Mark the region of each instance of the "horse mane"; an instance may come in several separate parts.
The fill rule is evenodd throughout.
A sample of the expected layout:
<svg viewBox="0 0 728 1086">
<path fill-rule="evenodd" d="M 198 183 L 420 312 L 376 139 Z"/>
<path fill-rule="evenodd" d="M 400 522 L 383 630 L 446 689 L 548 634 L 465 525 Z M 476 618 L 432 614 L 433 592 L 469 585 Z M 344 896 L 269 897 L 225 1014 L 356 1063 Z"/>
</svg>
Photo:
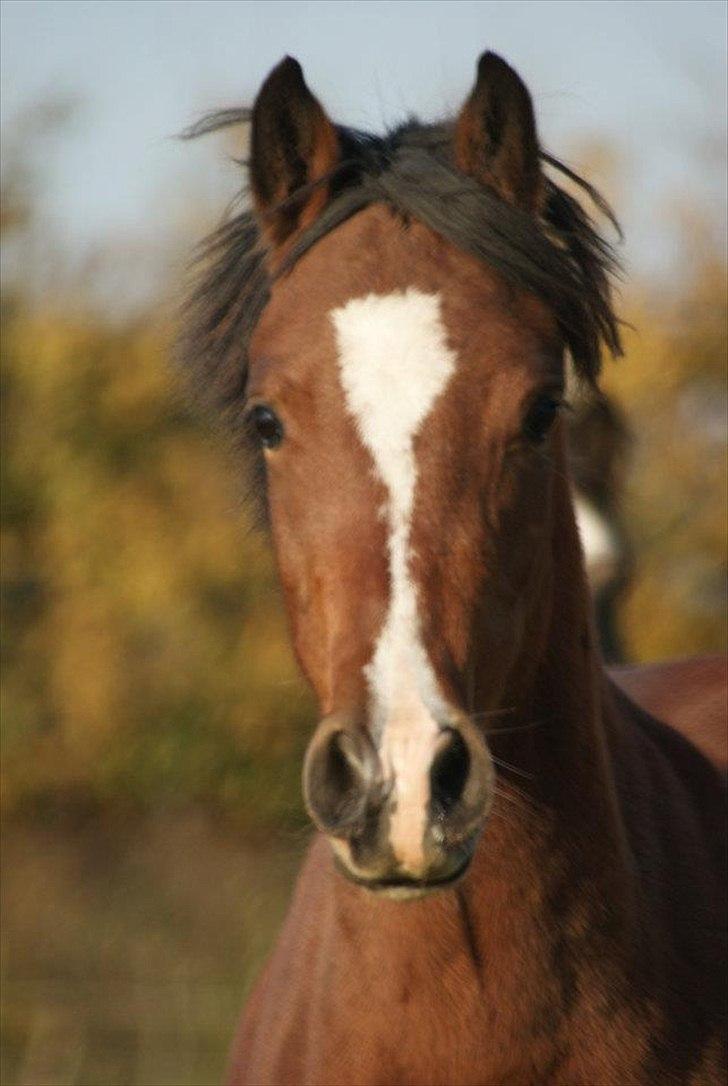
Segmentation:
<svg viewBox="0 0 728 1086">
<path fill-rule="evenodd" d="M 199 397 L 235 433 L 244 437 L 243 413 L 250 337 L 268 299 L 273 276 L 283 276 L 314 244 L 360 210 L 374 203 L 386 203 L 405 220 L 420 220 L 458 248 L 482 260 L 516 288 L 531 292 L 545 302 L 555 317 L 577 374 L 594 386 L 600 369 L 602 345 L 614 356 L 621 354 L 619 324 L 612 305 L 611 279 L 620 269 L 613 250 L 579 202 L 547 175 L 543 210 L 539 219 L 503 201 L 495 193 L 459 171 L 451 158 L 452 125 L 424 125 L 412 119 L 381 137 L 342 127 L 337 128 L 343 159 L 330 174 L 298 190 L 275 210 L 294 207 L 319 185 L 327 185 L 331 196 L 319 217 L 298 236 L 273 274 L 269 268 L 265 241 L 253 211 L 231 209 L 225 221 L 201 244 L 196 259 L 198 278 L 184 309 L 178 355 Z M 563 163 L 542 151 L 542 163 L 566 177 L 588 197 L 622 237 L 614 214 L 598 192 Z M 251 119 L 249 109 L 231 109 L 209 114 L 181 135 L 189 139 Z"/>
</svg>

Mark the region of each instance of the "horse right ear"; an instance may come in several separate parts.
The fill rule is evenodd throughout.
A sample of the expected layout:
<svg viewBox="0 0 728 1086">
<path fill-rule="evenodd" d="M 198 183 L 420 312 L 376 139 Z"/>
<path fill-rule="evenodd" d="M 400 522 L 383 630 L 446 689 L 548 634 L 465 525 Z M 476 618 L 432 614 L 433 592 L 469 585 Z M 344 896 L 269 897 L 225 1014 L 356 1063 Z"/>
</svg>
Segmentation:
<svg viewBox="0 0 728 1086">
<path fill-rule="evenodd" d="M 339 143 L 336 129 L 305 82 L 301 66 L 294 58 L 286 57 L 267 77 L 255 101 L 252 116 L 250 171 L 252 194 L 263 234 L 275 249 L 297 232 L 313 222 L 328 200 L 328 185 L 323 181 L 340 160 Z"/>
<path fill-rule="evenodd" d="M 540 154 L 532 101 L 528 90 L 518 74 L 500 56 L 487 51 L 479 58 L 475 85 L 456 122 L 454 136 L 454 153 L 457 166 L 465 173 L 491 188 L 505 201 L 532 213 L 539 211 L 543 195 L 543 182 L 540 165 Z"/>
</svg>

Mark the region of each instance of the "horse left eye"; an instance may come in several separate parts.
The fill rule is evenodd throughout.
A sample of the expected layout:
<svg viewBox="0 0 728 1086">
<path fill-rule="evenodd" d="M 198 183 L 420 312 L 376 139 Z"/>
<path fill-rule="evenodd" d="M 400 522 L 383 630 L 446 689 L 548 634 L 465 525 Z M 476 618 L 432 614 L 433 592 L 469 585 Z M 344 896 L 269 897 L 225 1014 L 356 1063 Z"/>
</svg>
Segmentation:
<svg viewBox="0 0 728 1086">
<path fill-rule="evenodd" d="M 253 407 L 248 416 L 249 423 L 261 444 L 268 449 L 276 448 L 283 441 L 284 431 L 281 421 L 272 409 L 264 405 L 258 405 Z"/>
<path fill-rule="evenodd" d="M 559 401 L 547 395 L 536 400 L 527 413 L 523 429 L 524 434 L 529 441 L 537 444 L 544 441 L 556 417 L 561 405 Z"/>
</svg>

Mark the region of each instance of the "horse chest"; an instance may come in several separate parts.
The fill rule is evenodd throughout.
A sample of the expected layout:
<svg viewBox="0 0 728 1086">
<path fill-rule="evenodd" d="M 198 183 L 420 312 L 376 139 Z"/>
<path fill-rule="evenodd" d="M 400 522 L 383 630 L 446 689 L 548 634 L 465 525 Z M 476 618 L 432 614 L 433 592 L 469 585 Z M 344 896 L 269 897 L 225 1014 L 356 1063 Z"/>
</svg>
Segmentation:
<svg viewBox="0 0 728 1086">
<path fill-rule="evenodd" d="M 501 1007 L 488 1002 L 478 986 L 461 978 L 456 991 L 446 977 L 427 986 L 416 985 L 405 977 L 391 978 L 374 987 L 352 974 L 312 1006 L 301 999 L 297 1016 L 300 1034 L 295 1040 L 292 1034 L 280 1054 L 271 1082 L 296 1082 L 318 1086 L 375 1083 L 387 1086 L 462 1084 L 546 1082 L 557 1057 L 555 1042 L 549 1030 L 534 1030 L 516 1021 L 511 1003 Z"/>
<path fill-rule="evenodd" d="M 375 904 L 366 895 L 327 878 L 330 862 L 322 841 L 311 853 L 280 942 L 246 1012 L 230 1085 L 311 1086 L 374 1084 L 378 1086 L 462 1086 L 599 1083 L 652 1083 L 659 1064 L 659 1082 L 716 1083 L 719 1058 L 708 1051 L 689 1060 L 692 1077 L 674 1077 L 675 1056 L 666 1050 L 656 1062 L 650 1038 L 666 1030 L 654 1017 L 654 998 L 644 1003 L 632 999 L 621 970 L 610 967 L 607 945 L 587 955 L 579 939 L 584 925 L 547 926 L 532 908 L 517 910 L 514 900 L 527 901 L 524 890 L 496 902 L 499 882 L 488 889 L 501 921 L 493 929 L 479 928 L 468 940 L 454 894 L 443 894 L 424 902 Z"/>
<path fill-rule="evenodd" d="M 525 971 L 516 960 L 495 962 L 487 980 L 483 975 L 484 962 L 474 961 L 469 947 L 452 942 L 446 924 L 443 932 L 393 942 L 386 930 L 381 933 L 390 949 L 385 955 L 373 933 L 348 939 L 338 929 L 332 954 L 332 932 L 319 929 L 319 938 L 299 947 L 299 956 L 293 972 L 282 956 L 275 956 L 264 984 L 265 994 L 254 1013 L 253 1033 L 258 1038 L 245 1074 L 233 1083 L 292 1083 L 316 1086 L 375 1083 L 387 1086 L 502 1083 L 547 1082 L 560 1059 L 558 1038 L 561 1030 L 559 982 L 547 976 L 547 964 Z"/>
</svg>

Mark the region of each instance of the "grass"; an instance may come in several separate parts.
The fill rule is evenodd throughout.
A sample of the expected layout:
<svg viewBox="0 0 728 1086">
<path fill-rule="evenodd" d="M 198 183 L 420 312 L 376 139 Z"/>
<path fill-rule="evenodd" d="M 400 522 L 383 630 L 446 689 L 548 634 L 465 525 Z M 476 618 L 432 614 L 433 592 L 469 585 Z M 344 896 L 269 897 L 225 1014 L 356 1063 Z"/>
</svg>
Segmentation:
<svg viewBox="0 0 728 1086">
<path fill-rule="evenodd" d="M 251 841 L 202 810 L 163 811 L 143 820 L 104 816 L 45 825 L 36 820 L 12 820 L 6 825 L 2 858 L 2 1082 L 4 1086 L 209 1086 L 222 1080 L 229 1047 L 244 998 L 274 938 L 285 911 L 303 845 L 302 840 Z"/>
</svg>

